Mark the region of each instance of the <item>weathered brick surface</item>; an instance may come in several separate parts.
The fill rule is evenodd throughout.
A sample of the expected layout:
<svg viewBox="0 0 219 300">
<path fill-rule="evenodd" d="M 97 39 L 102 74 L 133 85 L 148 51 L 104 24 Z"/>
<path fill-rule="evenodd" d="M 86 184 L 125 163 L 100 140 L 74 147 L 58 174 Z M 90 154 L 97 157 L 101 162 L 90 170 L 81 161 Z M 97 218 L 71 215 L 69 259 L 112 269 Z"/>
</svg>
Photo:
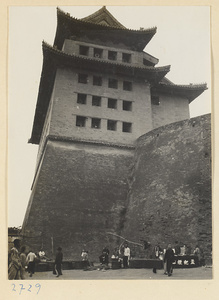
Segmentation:
<svg viewBox="0 0 219 300">
<path fill-rule="evenodd" d="M 211 223 L 211 141 L 210 115 L 204 116 L 168 125 L 157 129 L 147 134 L 142 136 L 138 139 L 134 162 L 134 168 L 132 173 L 130 191 L 128 199 L 128 207 L 123 235 L 133 239 L 150 241 L 152 245 L 159 242 L 162 247 L 166 247 L 169 242 L 174 245 L 175 241 L 189 245 L 193 248 L 199 243 L 207 261 L 211 258 L 212 234 Z M 151 248 L 144 254 L 150 256 Z"/>
<path fill-rule="evenodd" d="M 54 90 L 52 100 L 52 113 L 50 129 L 50 134 L 59 136 L 63 136 L 79 138 L 83 137 L 83 139 L 101 141 L 111 141 L 122 144 L 133 144 L 138 137 L 152 129 L 151 109 L 150 98 L 150 88 L 148 84 L 143 84 L 137 80 L 133 80 L 129 78 L 122 78 L 117 75 L 107 76 L 103 74 L 67 69 L 59 69 L 57 72 Z M 76 127 L 76 115 L 88 117 L 87 118 L 85 127 Z M 97 129 L 91 128 L 91 118 L 101 118 L 101 128 Z M 85 84 L 78 82 L 78 76 L 79 72 L 88 74 L 89 82 Z M 122 122 L 129 122 L 133 124 L 131 133 L 122 132 Z M 123 80 L 133 81 L 133 87 L 132 91 L 123 91 Z M 113 131 L 107 130 L 107 120 L 113 120 L 117 121 L 117 130 Z M 87 104 L 77 104 L 77 94 L 82 93 L 87 95 Z M 108 88 L 108 78 L 113 78 L 118 80 L 118 89 Z M 92 96 L 102 96 L 101 107 L 92 106 Z M 123 100 L 132 101 L 132 111 L 123 111 L 122 106 Z M 112 98 L 117 99 L 117 109 L 112 109 L 107 107 L 108 98 Z M 102 76 L 102 86 L 93 86 L 93 75 Z"/>
<path fill-rule="evenodd" d="M 89 250 L 91 259 L 97 260 L 102 247 L 107 243 L 111 250 L 122 242 L 106 232 L 111 232 L 122 235 L 128 239 L 137 242 L 141 240 L 150 241 L 153 246 L 158 241 L 163 248 L 170 242 L 178 241 L 194 247 L 198 243 L 201 247 L 207 260 L 211 257 L 211 182 L 210 115 L 204 116 L 168 125 L 149 132 L 138 139 L 134 158 L 133 150 L 97 145 L 59 141 L 49 141 L 46 146 L 43 159 L 35 180 L 32 193 L 23 226 L 23 234 L 27 236 L 24 241 L 36 251 L 43 245 L 48 254 L 52 256 L 52 240 L 54 250 L 57 246 L 62 245 L 66 259 L 79 259 L 81 248 L 85 247 Z M 132 244 L 131 249 L 134 257 L 144 257 L 150 255 L 152 247 L 145 251 L 140 247 Z"/>
<path fill-rule="evenodd" d="M 152 113 L 153 127 L 154 129 L 171 123 L 176 122 L 187 119 L 189 119 L 189 106 L 188 99 L 178 96 L 174 96 L 170 97 L 169 95 L 161 94 L 159 96 L 160 105 L 152 105 Z"/>
<path fill-rule="evenodd" d="M 53 239 L 53 250 L 58 246 L 62 246 L 66 259 L 80 259 L 81 250 L 85 247 L 89 252 L 90 258 L 97 261 L 103 247 L 108 243 L 111 251 L 117 245 L 116 240 L 109 235 L 105 235 L 107 231 L 119 233 L 123 227 L 122 218 L 125 210 L 128 186 L 127 179 L 129 171 L 129 166 L 133 156 L 133 151 L 111 147 L 59 142 L 49 141 L 47 145 L 42 163 L 35 183 L 23 226 L 23 232 L 26 236 L 25 243 L 32 246 L 35 251 L 39 250 L 42 244 L 48 255 L 52 256 L 52 237 Z"/>
</svg>

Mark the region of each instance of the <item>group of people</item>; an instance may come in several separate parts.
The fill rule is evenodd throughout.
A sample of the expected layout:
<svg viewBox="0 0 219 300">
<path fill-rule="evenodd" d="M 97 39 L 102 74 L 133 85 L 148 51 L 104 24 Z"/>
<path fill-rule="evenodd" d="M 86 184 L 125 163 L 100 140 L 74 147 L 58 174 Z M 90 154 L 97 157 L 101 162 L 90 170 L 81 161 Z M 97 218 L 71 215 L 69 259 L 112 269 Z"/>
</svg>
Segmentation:
<svg viewBox="0 0 219 300">
<path fill-rule="evenodd" d="M 191 251 L 187 251 L 188 247 L 184 244 L 181 248 L 177 241 L 176 244 L 174 248 L 172 248 L 171 244 L 168 244 L 167 249 L 163 249 L 157 244 L 154 248 L 154 253 L 153 257 L 156 258 L 163 260 L 164 264 L 164 274 L 170 276 L 172 275 L 173 271 L 173 263 L 175 260 L 175 256 L 180 255 L 178 256 L 190 255 L 192 254 L 196 256 L 198 260 L 198 263 L 200 263 L 201 257 L 201 252 L 197 244 L 193 252 L 190 250 Z M 156 268 L 153 268 L 153 272 L 156 273 Z"/>
<path fill-rule="evenodd" d="M 20 247 L 20 240 L 15 238 L 14 242 L 14 246 L 11 250 L 9 254 L 8 261 L 9 264 L 8 269 L 8 277 L 10 280 L 17 279 L 25 279 L 25 272 L 28 271 L 29 275 L 31 278 L 35 271 L 35 267 L 36 255 L 34 252 L 31 251 L 30 250 L 26 256 L 26 247 L 24 246 Z"/>
<path fill-rule="evenodd" d="M 123 266 L 123 268 L 128 268 L 131 252 L 127 242 L 126 242 L 123 244 L 118 248 L 114 248 L 113 255 L 112 253 L 111 259 L 116 259 L 121 262 L 122 262 Z M 109 262 L 109 251 L 108 247 L 104 247 L 100 256 L 99 255 L 100 264 L 106 266 L 108 266 Z"/>
<path fill-rule="evenodd" d="M 44 251 L 41 249 L 38 254 L 38 257 L 33 251 L 29 251 L 26 256 L 26 247 L 24 246 L 20 247 L 20 240 L 15 238 L 14 242 L 14 246 L 10 251 L 9 256 L 8 279 L 25 279 L 25 274 L 27 270 L 31 278 L 35 271 L 35 264 L 37 260 L 41 261 L 45 261 L 47 258 Z M 163 260 L 164 264 L 164 274 L 171 276 L 173 271 L 173 264 L 176 255 L 184 255 L 188 254 L 186 250 L 187 249 L 185 245 L 180 247 L 177 242 L 174 248 L 169 243 L 167 249 L 161 249 L 158 243 L 153 249 L 153 254 L 152 258 Z M 124 268 L 128 268 L 131 255 L 131 252 L 127 242 L 126 241 L 118 247 L 114 248 L 111 258 L 112 260 L 116 260 L 122 264 Z M 53 270 L 53 274 L 59 277 L 62 273 L 62 265 L 63 257 L 62 248 L 58 246 Z M 107 269 L 109 262 L 109 256 L 110 252 L 107 246 L 102 249 L 102 253 L 99 257 L 100 265 Z M 88 250 L 82 250 L 81 255 L 82 261 L 86 262 L 89 267 L 88 254 Z M 201 251 L 197 245 L 192 253 L 197 256 L 199 262 L 201 258 Z M 156 268 L 153 268 L 153 272 L 156 273 Z"/>
<path fill-rule="evenodd" d="M 35 272 L 35 266 L 36 262 L 43 261 L 45 261 L 47 258 L 44 251 L 41 249 L 37 256 L 31 249 L 26 255 L 26 247 L 24 246 L 21 247 L 21 243 L 20 239 L 15 239 L 13 243 L 14 243 L 14 245 L 11 249 L 8 256 L 8 279 L 10 280 L 14 280 L 25 279 L 25 275 L 28 271 L 30 277 L 32 277 Z M 53 273 L 58 277 L 63 274 L 62 273 L 61 267 L 63 258 L 62 249 L 63 248 L 59 247 L 58 246 L 54 265 Z"/>
</svg>

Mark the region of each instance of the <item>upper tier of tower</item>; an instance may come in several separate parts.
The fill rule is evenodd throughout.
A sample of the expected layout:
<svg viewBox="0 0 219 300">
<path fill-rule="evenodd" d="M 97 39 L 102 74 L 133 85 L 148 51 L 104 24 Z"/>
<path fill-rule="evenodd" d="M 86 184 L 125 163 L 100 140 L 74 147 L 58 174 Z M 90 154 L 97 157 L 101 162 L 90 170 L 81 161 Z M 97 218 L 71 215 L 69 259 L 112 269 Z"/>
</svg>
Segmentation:
<svg viewBox="0 0 219 300">
<path fill-rule="evenodd" d="M 61 50 L 63 46 L 65 39 L 70 39 L 72 38 L 83 41 L 92 40 L 98 39 L 99 44 L 105 45 L 106 42 L 111 42 L 118 45 L 121 45 L 123 48 L 135 51 L 142 51 L 149 42 L 156 32 L 156 27 L 144 30 L 134 30 L 128 29 L 116 20 L 104 6 L 99 10 L 95 13 L 85 18 L 79 19 L 72 17 L 68 14 L 57 8 L 57 27 L 56 34 L 54 42 L 54 46 Z"/>
</svg>

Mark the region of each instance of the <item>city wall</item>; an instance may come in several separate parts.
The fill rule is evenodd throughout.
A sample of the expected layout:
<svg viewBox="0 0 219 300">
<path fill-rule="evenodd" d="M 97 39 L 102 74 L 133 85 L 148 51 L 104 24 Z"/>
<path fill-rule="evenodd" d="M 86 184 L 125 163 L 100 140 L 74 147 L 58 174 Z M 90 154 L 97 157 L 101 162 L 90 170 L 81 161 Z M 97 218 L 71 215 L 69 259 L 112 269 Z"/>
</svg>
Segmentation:
<svg viewBox="0 0 219 300">
<path fill-rule="evenodd" d="M 86 144 L 67 141 L 48 140 L 43 159 L 34 183 L 31 197 L 23 225 L 24 243 L 38 252 L 42 246 L 49 257 L 53 257 L 57 247 L 62 246 L 65 259 L 80 260 L 80 255 L 83 248 L 89 251 L 89 255 L 90 259 L 97 261 L 100 254 L 104 246 L 109 245 L 111 253 L 118 242 L 116 238 L 106 232 L 113 232 L 120 233 L 123 226 L 123 221 L 126 208 L 126 203 L 128 187 L 129 168 L 133 158 L 133 150 L 128 148 L 103 146 L 99 144 L 97 145 L 89 143 Z"/>
<path fill-rule="evenodd" d="M 200 117 L 171 124 L 154 130 L 140 137 L 137 142 L 134 160 L 134 168 L 132 172 L 132 181 L 130 185 L 130 192 L 128 198 L 126 219 L 124 229 L 122 234 L 130 239 L 149 241 L 152 246 L 159 243 L 162 248 L 166 248 L 167 244 L 172 243 L 173 247 L 176 241 L 181 245 L 185 244 L 193 249 L 198 244 L 203 251 L 205 259 L 209 261 L 211 257 L 212 246 L 211 201 L 211 128 L 210 115 L 205 115 Z M 145 252 L 145 256 L 149 257 L 153 248 L 149 247 Z M 140 250 L 136 249 L 136 256 Z"/>
</svg>

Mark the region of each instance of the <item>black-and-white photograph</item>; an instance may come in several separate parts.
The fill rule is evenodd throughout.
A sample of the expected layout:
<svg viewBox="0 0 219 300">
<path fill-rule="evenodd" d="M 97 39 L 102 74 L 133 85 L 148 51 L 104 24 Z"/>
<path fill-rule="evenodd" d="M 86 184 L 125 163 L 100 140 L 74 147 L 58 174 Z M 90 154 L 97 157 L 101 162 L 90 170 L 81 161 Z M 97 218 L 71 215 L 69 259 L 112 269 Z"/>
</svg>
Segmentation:
<svg viewBox="0 0 219 300">
<path fill-rule="evenodd" d="M 9 10 L 8 63 L 8 280 L 121 280 L 125 279 L 158 280 L 212 280 L 212 189 L 211 98 L 210 15 L 210 6 L 10 6 Z"/>
</svg>

